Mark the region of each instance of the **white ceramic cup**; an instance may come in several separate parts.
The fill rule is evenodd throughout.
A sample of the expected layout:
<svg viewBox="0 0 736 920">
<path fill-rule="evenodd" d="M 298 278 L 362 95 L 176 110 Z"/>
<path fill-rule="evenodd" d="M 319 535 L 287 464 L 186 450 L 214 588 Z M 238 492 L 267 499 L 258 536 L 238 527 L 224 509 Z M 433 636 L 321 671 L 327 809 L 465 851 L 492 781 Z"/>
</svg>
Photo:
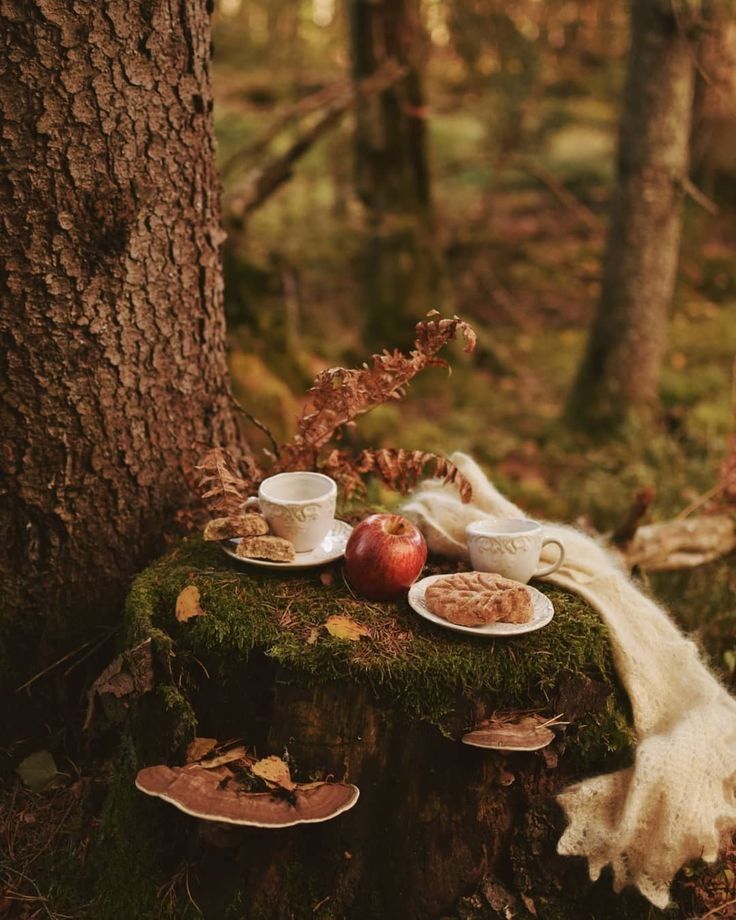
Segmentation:
<svg viewBox="0 0 736 920">
<path fill-rule="evenodd" d="M 323 474 L 305 471 L 279 473 L 264 480 L 259 487 L 258 498 L 250 498 L 246 503 L 246 508 L 258 505 L 273 533 L 290 541 L 297 553 L 312 551 L 324 540 L 333 525 L 336 505 L 337 487 L 334 480 Z"/>
<path fill-rule="evenodd" d="M 492 572 L 525 584 L 532 578 L 551 574 L 559 569 L 564 560 L 565 552 L 563 544 L 557 539 L 543 537 L 542 526 L 537 522 L 526 519 L 507 519 L 498 521 L 477 520 L 466 526 L 466 535 L 472 568 L 477 571 Z M 559 547 L 559 557 L 552 565 L 537 571 L 543 546 L 554 544 Z"/>
</svg>

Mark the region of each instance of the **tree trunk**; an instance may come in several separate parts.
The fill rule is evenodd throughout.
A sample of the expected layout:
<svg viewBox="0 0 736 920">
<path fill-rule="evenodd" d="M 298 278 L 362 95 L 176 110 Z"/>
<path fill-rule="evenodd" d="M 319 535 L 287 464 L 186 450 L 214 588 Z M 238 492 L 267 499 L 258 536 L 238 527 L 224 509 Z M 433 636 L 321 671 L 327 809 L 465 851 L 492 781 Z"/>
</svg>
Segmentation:
<svg viewBox="0 0 736 920">
<path fill-rule="evenodd" d="M 356 115 L 355 154 L 355 179 L 357 195 L 366 209 L 366 244 L 362 268 L 362 314 L 366 319 L 366 339 L 371 346 L 412 343 L 414 322 L 434 306 L 439 273 L 434 238 L 421 70 L 425 52 L 420 20 L 420 5 L 414 0 L 349 0 L 351 53 L 353 77 L 357 82 L 373 74 L 387 59 L 395 59 L 407 68 L 406 77 L 361 108 Z"/>
<path fill-rule="evenodd" d="M 691 166 L 696 183 L 720 205 L 736 203 L 736 9 L 732 0 L 709 0 L 703 3 L 704 27 L 699 44 L 699 64 L 696 79 L 691 140 Z"/>
<path fill-rule="evenodd" d="M 90 635 L 92 627 L 111 620 L 127 579 L 161 541 L 163 527 L 188 500 L 186 477 L 207 445 L 234 442 L 236 434 L 229 407 L 219 250 L 218 197 L 211 116 L 209 23 L 204 4 L 190 0 L 175 5 L 109 0 L 87 6 L 8 0 L 0 7 L 3 71 L 0 87 L 4 165 L 0 182 L 2 224 L 0 422 L 5 437 L 0 518 L 0 571 L 3 587 L 0 670 L 10 682 Z"/>
<path fill-rule="evenodd" d="M 585 355 L 569 400 L 569 415 L 574 420 L 591 428 L 621 421 L 627 414 L 656 403 L 660 364 L 666 342 L 667 328 L 676 278 L 682 219 L 682 184 L 687 174 L 690 118 L 693 90 L 693 49 L 689 37 L 671 4 L 662 0 L 636 0 L 632 4 L 632 43 L 619 137 L 618 174 L 604 262 L 600 300 Z"/>
</svg>

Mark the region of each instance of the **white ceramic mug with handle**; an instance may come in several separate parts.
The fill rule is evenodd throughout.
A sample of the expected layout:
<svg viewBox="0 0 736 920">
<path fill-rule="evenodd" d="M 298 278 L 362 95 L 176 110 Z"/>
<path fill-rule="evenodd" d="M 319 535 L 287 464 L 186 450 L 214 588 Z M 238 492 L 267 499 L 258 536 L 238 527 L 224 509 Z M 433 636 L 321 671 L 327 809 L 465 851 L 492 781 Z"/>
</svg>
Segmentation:
<svg viewBox="0 0 736 920">
<path fill-rule="evenodd" d="M 477 520 L 466 526 L 466 536 L 472 568 L 477 571 L 495 573 L 525 584 L 532 578 L 544 577 L 557 571 L 564 561 L 565 551 L 562 542 L 553 538 L 544 538 L 542 527 L 538 522 L 527 519 L 507 519 L 495 521 Z M 555 544 L 559 549 L 559 557 L 552 565 L 537 571 L 543 546 Z"/>
<path fill-rule="evenodd" d="M 336 482 L 324 474 L 306 471 L 280 473 L 266 479 L 260 485 L 257 498 L 248 498 L 246 508 L 259 506 L 273 534 L 289 540 L 297 553 L 308 552 L 317 548 L 330 531 L 334 521 L 337 492 Z"/>
</svg>

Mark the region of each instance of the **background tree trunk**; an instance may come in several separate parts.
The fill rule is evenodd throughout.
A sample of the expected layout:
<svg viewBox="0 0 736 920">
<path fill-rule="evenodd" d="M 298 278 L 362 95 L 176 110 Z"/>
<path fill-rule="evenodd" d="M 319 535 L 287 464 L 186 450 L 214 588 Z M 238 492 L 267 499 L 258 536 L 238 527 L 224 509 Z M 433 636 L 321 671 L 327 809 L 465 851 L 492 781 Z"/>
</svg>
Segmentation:
<svg viewBox="0 0 736 920">
<path fill-rule="evenodd" d="M 229 406 L 219 251 L 218 198 L 211 117 L 209 23 L 204 4 L 190 0 L 174 5 L 110 0 L 82 7 L 39 0 L 30 5 L 8 0 L 0 11 L 2 140 L 5 164 L 0 177 L 0 211 L 2 223 L 0 425 L 4 433 L 0 522 L 0 572 L 3 598 L 0 671 L 10 682 L 90 635 L 91 628 L 111 619 L 128 577 L 161 541 L 163 528 L 189 497 L 185 478 L 205 446 L 236 439 Z"/>
<path fill-rule="evenodd" d="M 697 184 L 720 205 L 736 203 L 736 7 L 733 0 L 707 0 L 703 4 L 704 29 L 700 37 L 693 112 L 691 155 L 692 171 Z"/>
<path fill-rule="evenodd" d="M 372 75 L 386 59 L 395 59 L 408 68 L 404 78 L 356 112 L 355 153 L 355 178 L 357 195 L 365 207 L 367 239 L 362 268 L 362 314 L 366 320 L 365 340 L 372 346 L 412 343 L 414 322 L 437 304 L 433 299 L 439 275 L 434 240 L 422 80 L 422 71 L 425 48 L 418 0 L 349 0 L 350 41 L 353 78 L 358 81 Z"/>
<path fill-rule="evenodd" d="M 690 120 L 693 91 L 693 50 L 689 36 L 670 3 L 659 0 L 637 0 L 631 4 L 632 42 L 619 136 L 618 173 L 605 256 L 600 299 L 589 341 L 569 402 L 570 418 L 590 427 L 620 421 L 629 411 L 654 404 L 676 277 L 682 218 L 682 184 L 687 175 Z"/>
</svg>

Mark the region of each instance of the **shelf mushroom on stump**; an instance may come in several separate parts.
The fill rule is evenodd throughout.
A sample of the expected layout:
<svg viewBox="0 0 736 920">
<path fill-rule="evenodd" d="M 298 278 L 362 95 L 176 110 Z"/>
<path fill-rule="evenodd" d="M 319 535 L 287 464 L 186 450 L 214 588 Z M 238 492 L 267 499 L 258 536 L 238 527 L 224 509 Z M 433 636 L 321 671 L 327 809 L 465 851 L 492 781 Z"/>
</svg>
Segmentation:
<svg viewBox="0 0 736 920">
<path fill-rule="evenodd" d="M 462 736 L 462 742 L 467 745 L 494 750 L 512 752 L 526 752 L 540 750 L 548 746 L 554 740 L 555 735 L 550 726 L 567 724 L 560 721 L 560 716 L 545 720 L 543 717 L 537 715 L 496 717 L 477 724 L 473 729 Z"/>
<path fill-rule="evenodd" d="M 157 765 L 141 769 L 136 778 L 136 787 L 145 794 L 161 798 L 187 814 L 206 821 L 215 821 L 235 825 L 265 828 L 284 828 L 302 824 L 317 823 L 329 820 L 352 808 L 359 798 L 359 789 L 353 784 L 325 782 L 294 784 L 292 789 L 282 788 L 268 792 L 246 792 L 226 767 L 206 768 L 197 763 L 181 767 Z"/>
</svg>

